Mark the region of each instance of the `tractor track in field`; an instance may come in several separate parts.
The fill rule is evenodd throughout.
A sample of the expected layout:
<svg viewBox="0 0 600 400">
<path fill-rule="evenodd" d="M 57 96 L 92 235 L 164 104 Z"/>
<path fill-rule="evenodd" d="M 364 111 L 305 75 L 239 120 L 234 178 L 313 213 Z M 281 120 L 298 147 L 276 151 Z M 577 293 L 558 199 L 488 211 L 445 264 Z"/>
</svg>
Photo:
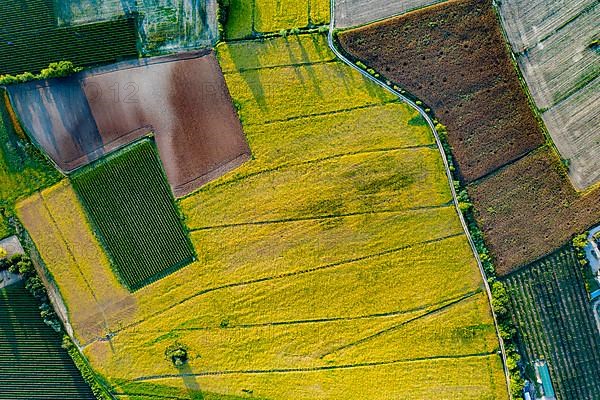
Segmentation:
<svg viewBox="0 0 600 400">
<path fill-rule="evenodd" d="M 412 243 L 378 252 L 351 258 L 302 270 L 273 275 L 255 279 L 225 284 L 201 290 L 147 316 L 143 319 L 131 323 L 111 331 L 112 337 L 122 332 L 140 325 L 145 322 L 162 314 L 167 311 L 171 310 L 175 307 L 180 306 L 200 296 L 221 290 L 236 288 L 266 282 L 278 280 L 343 266 L 352 263 L 379 257 L 409 249 L 418 246 L 423 246 L 449 239 L 463 236 L 464 232 L 460 232 L 416 243 Z M 104 339 L 96 339 L 86 344 L 84 348 L 98 341 L 102 341 Z"/>
<path fill-rule="evenodd" d="M 348 369 L 383 366 L 440 360 L 470 359 L 475 358 L 483 358 L 495 355 L 495 352 L 482 352 L 480 353 L 475 353 L 459 355 L 440 355 L 416 358 L 411 358 L 383 361 L 367 362 L 351 364 L 330 365 L 304 368 L 290 368 L 258 369 L 227 370 L 217 371 L 207 371 L 195 373 L 169 374 L 144 376 L 135 378 L 131 381 L 135 382 L 148 381 L 164 379 L 188 377 L 196 377 L 217 376 L 243 374 L 274 374 L 297 373 L 326 371 Z"/>
<path fill-rule="evenodd" d="M 371 210 L 359 212 L 332 214 L 290 218 L 256 221 L 233 223 L 189 228 L 189 232 L 193 233 L 202 231 L 246 226 L 256 226 L 287 223 L 324 220 L 366 215 L 389 214 L 395 214 L 408 213 L 416 211 L 431 210 L 442 209 L 452 207 L 451 202 L 440 204 L 415 207 L 393 209 Z"/>
<path fill-rule="evenodd" d="M 225 330 L 237 330 L 261 328 L 265 327 L 288 326 L 311 324 L 316 324 L 345 321 L 367 320 L 394 317 L 402 315 L 417 313 L 424 310 L 424 313 L 416 316 L 402 323 L 405 325 L 422 317 L 429 315 L 443 308 L 454 305 L 464 300 L 472 297 L 482 292 L 481 288 L 477 289 L 451 298 L 445 299 L 437 303 L 433 303 L 410 309 L 400 310 L 353 316 L 346 316 L 322 318 L 292 320 L 239 324 L 233 324 L 225 326 L 204 326 L 184 328 L 177 328 L 166 330 L 148 330 L 132 332 L 131 334 L 137 334 L 141 335 L 152 334 L 165 334 L 171 332 L 177 332 Z"/>
<path fill-rule="evenodd" d="M 398 324 L 379 331 L 370 335 L 338 347 L 318 357 L 322 359 L 329 355 L 342 351 L 346 349 L 358 346 L 371 340 L 404 327 L 423 318 L 437 314 L 446 310 L 460 303 L 477 295 L 480 291 L 476 291 L 470 292 L 456 299 L 415 317 L 409 319 Z"/>
<path fill-rule="evenodd" d="M 340 52 L 336 46 L 334 38 L 335 22 L 335 6 L 336 0 L 330 0 L 331 15 L 331 19 L 328 32 L 328 44 L 330 48 L 341 61 L 358 72 L 367 79 L 396 96 L 414 109 L 424 118 L 435 137 L 435 141 L 440 152 L 455 206 L 463 230 L 466 235 L 479 269 L 487 295 L 490 309 L 493 317 L 494 323 L 502 358 L 504 372 L 509 398 L 512 399 L 510 392 L 510 375 L 507 364 L 507 358 L 505 346 L 499 330 L 498 319 L 492 304 L 492 295 L 487 276 L 483 266 L 478 252 L 460 208 L 452 174 L 440 137 L 432 120 L 425 110 L 417 105 L 416 103 L 382 81 L 369 74 L 369 73 L 353 63 Z"/>
<path fill-rule="evenodd" d="M 318 158 L 296 162 L 283 163 L 270 168 L 263 169 L 236 176 L 230 179 L 208 186 L 211 190 L 239 182 L 239 181 L 257 176 L 300 166 L 315 164 L 341 158 L 367 154 L 384 153 L 399 151 L 424 149 L 427 148 L 431 148 L 436 145 L 432 144 L 411 145 L 394 147 L 369 149 L 343 153 L 340 153 Z"/>
</svg>

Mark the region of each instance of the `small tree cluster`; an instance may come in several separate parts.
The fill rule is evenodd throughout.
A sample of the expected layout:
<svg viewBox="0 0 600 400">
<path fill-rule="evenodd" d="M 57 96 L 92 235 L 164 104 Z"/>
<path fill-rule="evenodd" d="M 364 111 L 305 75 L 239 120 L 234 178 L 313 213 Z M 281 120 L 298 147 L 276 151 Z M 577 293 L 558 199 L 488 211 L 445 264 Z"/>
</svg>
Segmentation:
<svg viewBox="0 0 600 400">
<path fill-rule="evenodd" d="M 25 288 L 40 302 L 40 313 L 45 323 L 51 327 L 57 332 L 61 332 L 62 326 L 50 303 L 47 291 L 34 266 L 30 258 L 26 255 L 18 254 L 13 256 L 9 259 L 4 261 L 0 264 L 0 268 L 8 269 L 10 273 L 20 274 L 25 280 Z"/>
<path fill-rule="evenodd" d="M 182 367 L 186 363 L 188 359 L 187 346 L 184 345 L 178 342 L 176 342 L 165 349 L 165 356 L 176 368 Z"/>
<path fill-rule="evenodd" d="M 71 61 L 60 61 L 58 62 L 50 63 L 47 68 L 42 69 L 39 74 L 34 74 L 30 72 L 26 72 L 16 75 L 0 75 L 0 85 L 8 85 L 22 83 L 35 80 L 41 80 L 55 78 L 65 77 L 81 71 L 84 69 L 80 67 L 76 67 Z"/>
</svg>

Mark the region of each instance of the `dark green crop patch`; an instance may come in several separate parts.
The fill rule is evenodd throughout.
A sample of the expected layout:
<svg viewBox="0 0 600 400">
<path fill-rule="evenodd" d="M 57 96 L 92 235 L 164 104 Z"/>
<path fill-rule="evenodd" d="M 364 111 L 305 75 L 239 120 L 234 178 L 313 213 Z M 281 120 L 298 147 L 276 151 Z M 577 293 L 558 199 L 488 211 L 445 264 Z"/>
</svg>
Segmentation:
<svg viewBox="0 0 600 400">
<path fill-rule="evenodd" d="M 121 152 L 86 168 L 72 177 L 72 183 L 81 200 L 100 239 L 107 252 L 120 279 L 132 290 L 136 290 L 163 277 L 188 264 L 194 259 L 194 253 L 181 220 L 172 195 L 153 144 L 150 140 L 145 139 Z"/>
</svg>

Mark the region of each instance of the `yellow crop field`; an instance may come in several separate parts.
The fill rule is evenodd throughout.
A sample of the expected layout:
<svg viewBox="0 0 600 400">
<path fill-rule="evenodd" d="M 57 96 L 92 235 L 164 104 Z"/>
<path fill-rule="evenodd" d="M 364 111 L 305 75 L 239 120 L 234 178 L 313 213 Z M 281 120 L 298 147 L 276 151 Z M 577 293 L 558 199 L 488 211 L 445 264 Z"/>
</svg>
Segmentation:
<svg viewBox="0 0 600 400">
<path fill-rule="evenodd" d="M 66 180 L 56 185 L 36 194 L 17 205 L 17 212 L 31 236 L 68 307 L 70 321 L 80 342 L 85 343 L 100 336 L 106 335 L 110 330 L 116 328 L 119 315 L 127 312 L 132 304 L 127 301 L 128 293 L 119 283 L 112 272 L 109 262 L 91 231 L 83 210 L 73 190 Z"/>
<path fill-rule="evenodd" d="M 225 33 L 226 39 L 232 39 L 249 38 L 254 32 L 259 34 L 277 32 L 294 28 L 301 28 L 312 27 L 329 23 L 330 5 L 329 0 L 231 0 L 227 22 L 225 26 Z"/>
<path fill-rule="evenodd" d="M 252 40 L 244 41 L 242 45 L 230 44 L 217 46 L 217 50 L 221 67 L 224 73 L 237 73 L 249 70 L 276 67 L 328 62 L 335 60 L 335 56 L 328 47 L 326 35 L 292 35 L 285 38 L 273 38 L 261 40 Z"/>
<path fill-rule="evenodd" d="M 103 376 L 120 399 L 200 398 L 217 400 L 251 398 L 277 400 L 358 398 L 363 399 L 506 399 L 507 395 L 492 318 L 477 266 L 453 205 L 441 158 L 424 121 L 413 111 L 336 60 L 327 49 L 323 35 L 300 36 L 219 45 L 218 52 L 231 94 L 239 109 L 253 156 L 247 163 L 178 202 L 199 260 L 132 294 L 125 294 L 123 302 L 132 304 L 127 315 L 116 316 L 110 325 L 110 340 L 91 340 L 84 350 L 93 368 Z M 63 223 L 52 222 L 76 201 L 65 184 L 59 197 L 46 192 L 21 204 L 19 212 L 53 274 L 73 281 L 59 283 L 73 318 L 93 301 L 79 297 L 86 283 L 76 274 L 90 267 L 60 262 L 79 235 L 90 234 L 84 216 L 71 216 Z M 188 362 L 178 369 L 165 356 L 166 347 L 179 343 L 187 348 Z M 106 290 L 94 292 L 99 303 L 124 290 L 113 280 Z M 98 259 L 100 274 L 111 273 L 107 262 Z M 42 238 L 39 223 L 55 227 Z"/>
<path fill-rule="evenodd" d="M 486 400 L 507 399 L 507 394 L 500 360 L 496 355 L 449 359 L 429 360 L 415 360 L 377 365 L 347 366 L 331 369 L 269 372 L 271 371 L 242 371 L 229 373 L 182 377 L 170 377 L 127 383 L 119 388 L 131 393 L 145 393 L 150 395 L 161 392 L 188 398 L 190 387 L 202 388 L 207 391 L 220 391 L 235 392 L 237 387 L 248 390 L 240 395 L 248 399 L 248 395 L 262 399 L 303 400 L 357 398 L 363 400 L 399 399 L 474 400 Z M 205 399 L 237 400 L 236 397 L 207 397 Z"/>
</svg>

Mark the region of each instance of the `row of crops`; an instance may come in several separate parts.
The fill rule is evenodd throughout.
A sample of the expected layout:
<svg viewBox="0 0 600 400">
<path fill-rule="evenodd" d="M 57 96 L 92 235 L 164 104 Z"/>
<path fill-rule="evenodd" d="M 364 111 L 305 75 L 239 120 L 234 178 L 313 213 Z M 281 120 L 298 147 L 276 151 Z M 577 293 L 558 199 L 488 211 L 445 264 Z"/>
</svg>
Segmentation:
<svg viewBox="0 0 600 400">
<path fill-rule="evenodd" d="M 510 296 L 514 319 L 518 329 L 523 349 L 529 364 L 544 359 L 548 361 L 554 386 L 559 399 L 597 400 L 600 392 L 600 382 L 597 378 L 597 374 L 600 369 L 600 339 L 584 284 L 581 269 L 574 250 L 569 245 L 509 276 L 506 281 Z"/>
<path fill-rule="evenodd" d="M 40 316 L 37 302 L 26 290 L 22 282 L 0 290 L 0 368 L 1 374 L 0 399 L 15 400 L 25 399 L 29 400 L 38 399 L 77 400 L 96 399 L 68 354 L 61 346 L 61 338 L 54 330 L 45 324 Z"/>
<path fill-rule="evenodd" d="M 81 200 L 110 257 L 119 276 L 130 289 L 135 290 L 162 277 L 187 264 L 193 259 L 194 253 L 180 218 L 153 143 L 146 139 L 131 146 L 123 151 L 89 167 L 73 176 L 73 185 Z"/>
<path fill-rule="evenodd" d="M 46 67 L 49 63 L 67 59 L 80 66 L 113 62 L 122 58 L 136 57 L 138 53 L 137 48 L 137 27 L 135 19 L 130 18 L 71 27 L 47 28 L 2 34 L 0 42 L 0 74 L 18 74 L 26 71 L 37 72 Z"/>
<path fill-rule="evenodd" d="M 0 41 L 9 40 L 7 34 L 13 32 L 17 32 L 37 29 L 50 28 L 54 26 L 56 22 L 53 3 L 53 0 L 2 0 L 0 3 Z"/>
</svg>

